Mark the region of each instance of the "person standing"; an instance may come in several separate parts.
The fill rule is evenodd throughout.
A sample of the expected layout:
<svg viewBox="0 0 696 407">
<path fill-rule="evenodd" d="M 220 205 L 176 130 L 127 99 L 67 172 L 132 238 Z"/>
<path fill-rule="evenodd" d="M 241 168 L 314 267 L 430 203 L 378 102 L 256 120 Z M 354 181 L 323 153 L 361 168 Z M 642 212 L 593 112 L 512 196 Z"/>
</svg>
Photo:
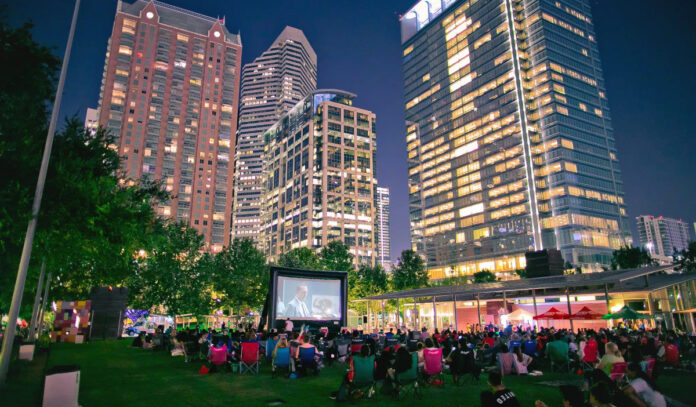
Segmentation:
<svg viewBox="0 0 696 407">
<path fill-rule="evenodd" d="M 289 318 L 287 318 L 285 324 L 285 332 L 288 333 L 292 332 L 294 325 L 291 319 Z"/>
</svg>

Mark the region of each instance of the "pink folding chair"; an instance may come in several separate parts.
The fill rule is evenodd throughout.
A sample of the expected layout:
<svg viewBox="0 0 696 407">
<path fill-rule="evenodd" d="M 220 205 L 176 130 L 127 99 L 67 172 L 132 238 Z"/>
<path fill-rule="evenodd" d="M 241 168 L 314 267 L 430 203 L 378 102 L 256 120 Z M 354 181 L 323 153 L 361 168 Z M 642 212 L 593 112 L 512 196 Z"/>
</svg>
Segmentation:
<svg viewBox="0 0 696 407">
<path fill-rule="evenodd" d="M 220 347 L 215 347 L 211 348 L 210 363 L 216 366 L 224 366 L 227 361 L 227 348 L 224 346 Z"/>
<path fill-rule="evenodd" d="M 259 342 L 243 342 L 241 345 L 240 373 L 244 373 L 259 374 Z"/>
<path fill-rule="evenodd" d="M 627 369 L 627 363 L 625 362 L 617 362 L 613 364 L 612 369 L 610 375 L 611 379 L 615 381 L 619 380 L 624 377 L 624 375 Z"/>
<path fill-rule="evenodd" d="M 445 383 L 444 375 L 442 367 L 442 348 L 423 348 L 424 366 L 424 372 L 427 377 L 431 379 L 438 377 L 443 387 Z"/>
</svg>

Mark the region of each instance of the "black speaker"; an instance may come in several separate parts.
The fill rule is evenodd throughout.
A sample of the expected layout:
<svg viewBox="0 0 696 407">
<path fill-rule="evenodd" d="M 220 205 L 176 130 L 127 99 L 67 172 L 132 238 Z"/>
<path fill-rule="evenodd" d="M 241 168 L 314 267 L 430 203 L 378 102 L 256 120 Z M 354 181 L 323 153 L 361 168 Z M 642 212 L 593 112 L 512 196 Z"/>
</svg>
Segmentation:
<svg viewBox="0 0 696 407">
<path fill-rule="evenodd" d="M 363 324 L 366 324 L 368 322 L 368 318 L 367 316 L 363 316 Z"/>
<path fill-rule="evenodd" d="M 93 287 L 90 294 L 91 306 L 91 316 L 90 339 L 112 339 L 120 337 L 122 328 L 122 323 L 127 302 L 128 294 L 128 287 Z"/>
<path fill-rule="evenodd" d="M 563 275 L 564 267 L 564 261 L 560 251 L 556 249 L 546 249 L 539 251 L 533 251 L 525 253 L 526 262 L 527 278 L 531 278 L 558 275 Z"/>
</svg>

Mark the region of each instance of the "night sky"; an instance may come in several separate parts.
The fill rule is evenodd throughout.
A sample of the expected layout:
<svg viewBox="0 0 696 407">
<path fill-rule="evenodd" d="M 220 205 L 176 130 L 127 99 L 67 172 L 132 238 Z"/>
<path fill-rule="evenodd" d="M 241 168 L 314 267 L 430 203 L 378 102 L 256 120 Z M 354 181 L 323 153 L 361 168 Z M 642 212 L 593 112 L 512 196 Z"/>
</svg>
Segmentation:
<svg viewBox="0 0 696 407">
<path fill-rule="evenodd" d="M 695 1 L 592 0 L 594 21 L 602 62 L 631 223 L 638 214 L 664 215 L 696 221 L 696 125 L 694 104 L 696 53 Z M 226 16 L 226 26 L 232 32 L 241 32 L 244 64 L 251 61 L 266 49 L 287 24 L 302 29 L 318 55 L 318 87 L 343 89 L 357 94 L 356 106 L 374 111 L 377 116 L 379 184 L 391 188 L 391 218 L 392 256 L 395 260 L 402 250 L 410 247 L 407 199 L 407 179 L 400 40 L 398 17 L 414 4 L 415 0 L 286 0 L 221 1 L 201 0 L 168 0 L 171 4 L 211 16 Z M 116 6 L 116 0 L 83 0 L 61 110 L 61 118 L 76 115 L 83 120 L 86 108 L 97 106 L 107 41 L 111 32 Z M 35 24 L 34 35 L 38 42 L 54 47 L 62 59 L 74 3 L 72 0 L 0 0 L 10 24 L 17 26 L 30 20 Z"/>
</svg>

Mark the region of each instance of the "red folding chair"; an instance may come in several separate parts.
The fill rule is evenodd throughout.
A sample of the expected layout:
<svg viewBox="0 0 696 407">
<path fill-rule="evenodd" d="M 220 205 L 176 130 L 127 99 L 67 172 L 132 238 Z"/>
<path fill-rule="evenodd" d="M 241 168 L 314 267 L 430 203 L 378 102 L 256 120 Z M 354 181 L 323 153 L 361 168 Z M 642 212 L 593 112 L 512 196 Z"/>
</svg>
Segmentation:
<svg viewBox="0 0 696 407">
<path fill-rule="evenodd" d="M 585 346 L 583 350 L 583 356 L 582 361 L 583 367 L 594 368 L 595 364 L 599 362 L 597 351 L 598 351 L 598 345 L 596 341 L 587 341 Z"/>
<path fill-rule="evenodd" d="M 211 348 L 210 361 L 212 365 L 219 366 L 224 366 L 227 361 L 227 349 L 225 345 L 221 347 L 215 347 Z"/>
<path fill-rule="evenodd" d="M 240 373 L 244 373 L 259 374 L 259 342 L 245 342 L 241 344 L 240 372 Z"/>
<path fill-rule="evenodd" d="M 622 379 L 627 369 L 627 363 L 625 362 L 617 362 L 613 364 L 612 369 L 610 375 L 611 379 L 615 381 Z"/>
<path fill-rule="evenodd" d="M 350 345 L 350 353 L 354 355 L 355 355 L 359 354 L 363 345 L 364 344 L 357 343 L 355 343 Z"/>
<path fill-rule="evenodd" d="M 645 370 L 646 375 L 650 378 L 652 378 L 653 373 L 656 361 L 656 359 L 654 358 L 650 358 L 645 360 L 646 363 L 647 361 L 647 366 Z"/>
</svg>

